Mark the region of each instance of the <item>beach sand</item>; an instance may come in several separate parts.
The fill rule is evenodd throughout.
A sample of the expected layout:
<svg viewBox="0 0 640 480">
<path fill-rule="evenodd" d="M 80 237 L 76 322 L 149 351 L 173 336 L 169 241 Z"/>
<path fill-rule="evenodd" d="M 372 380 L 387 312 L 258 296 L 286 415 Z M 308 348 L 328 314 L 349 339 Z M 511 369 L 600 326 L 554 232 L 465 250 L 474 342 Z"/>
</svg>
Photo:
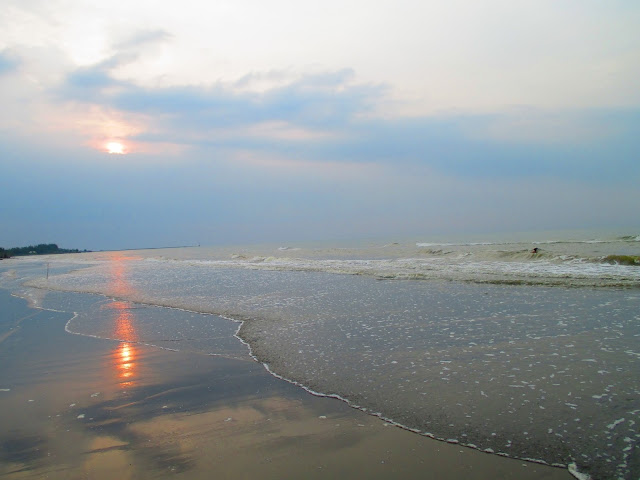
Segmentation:
<svg viewBox="0 0 640 480">
<path fill-rule="evenodd" d="M 573 479 L 566 470 L 496 456 L 423 437 L 351 408 L 341 401 L 314 396 L 269 374 L 258 363 L 183 352 L 170 351 L 142 345 L 73 335 L 63 330 L 70 314 L 30 309 L 25 301 L 0 291 L 0 474 L 5 478 L 101 479 L 190 478 L 338 478 L 531 479 Z"/>
</svg>

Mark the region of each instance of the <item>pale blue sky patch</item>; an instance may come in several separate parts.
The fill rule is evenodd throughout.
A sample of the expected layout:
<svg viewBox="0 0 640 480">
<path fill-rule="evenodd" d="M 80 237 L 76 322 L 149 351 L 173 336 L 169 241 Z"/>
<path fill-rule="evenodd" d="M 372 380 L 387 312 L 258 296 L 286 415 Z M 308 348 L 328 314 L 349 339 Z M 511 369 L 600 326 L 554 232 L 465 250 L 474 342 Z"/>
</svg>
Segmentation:
<svg viewBox="0 0 640 480">
<path fill-rule="evenodd" d="M 18 67 L 19 63 L 15 56 L 5 51 L 0 51 L 0 75 L 10 72 L 14 71 Z"/>
</svg>

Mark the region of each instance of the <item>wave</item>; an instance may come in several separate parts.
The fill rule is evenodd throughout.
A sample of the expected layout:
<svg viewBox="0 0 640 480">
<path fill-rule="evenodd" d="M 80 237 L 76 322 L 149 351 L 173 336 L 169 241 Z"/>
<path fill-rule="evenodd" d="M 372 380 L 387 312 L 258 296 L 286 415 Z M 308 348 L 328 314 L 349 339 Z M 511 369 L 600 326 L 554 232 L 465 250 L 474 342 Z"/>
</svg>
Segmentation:
<svg viewBox="0 0 640 480">
<path fill-rule="evenodd" d="M 640 256 L 626 255 L 610 255 L 601 258 L 601 262 L 604 263 L 624 265 L 640 266 Z"/>
<path fill-rule="evenodd" d="M 623 235 L 608 238 L 604 237 L 586 238 L 574 238 L 518 241 L 486 241 L 472 242 L 468 241 L 458 242 L 416 242 L 416 247 L 420 248 L 441 247 L 490 246 L 513 245 L 551 245 L 590 244 L 604 244 L 634 242 L 640 242 L 640 235 Z"/>
<path fill-rule="evenodd" d="M 505 245 L 506 243 L 481 242 L 470 242 L 468 243 L 416 243 L 416 246 L 420 248 L 428 247 L 441 246 L 478 246 L 501 245 Z"/>
<path fill-rule="evenodd" d="M 619 237 L 619 240 L 627 242 L 640 242 L 640 235 L 627 235 L 629 236 L 625 236 Z"/>
<path fill-rule="evenodd" d="M 451 252 L 434 250 L 429 257 L 385 259 L 318 259 L 283 257 L 270 257 L 234 258 L 230 260 L 167 260 L 147 259 L 151 262 L 158 261 L 202 267 L 286 271 L 316 272 L 334 274 L 371 276 L 383 280 L 444 280 L 483 283 L 561 286 L 640 287 L 640 260 L 633 256 L 609 256 L 597 258 L 587 258 L 571 255 L 555 255 L 551 253 L 531 253 L 527 251 L 496 251 L 482 257 L 464 255 L 452 256 Z"/>
</svg>

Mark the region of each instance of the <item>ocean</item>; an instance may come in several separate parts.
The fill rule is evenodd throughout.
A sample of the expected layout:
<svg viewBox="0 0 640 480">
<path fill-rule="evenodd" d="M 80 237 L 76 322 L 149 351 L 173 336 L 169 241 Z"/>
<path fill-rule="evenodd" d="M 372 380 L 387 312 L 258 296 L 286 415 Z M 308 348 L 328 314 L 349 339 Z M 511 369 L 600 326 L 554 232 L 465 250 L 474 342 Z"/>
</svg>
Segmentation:
<svg viewBox="0 0 640 480">
<path fill-rule="evenodd" d="M 30 301 L 34 307 L 70 312 L 67 332 L 264 363 L 268 371 L 317 395 L 331 396 L 418 434 L 501 455 L 567 467 L 578 477 L 636 479 L 640 477 L 639 434 L 640 390 L 640 236 L 637 232 L 591 232 L 579 231 L 373 241 L 247 246 L 201 247 L 92 253 L 12 259 L 0 262 L 0 286 Z M 193 313 L 178 323 L 173 308 Z"/>
</svg>

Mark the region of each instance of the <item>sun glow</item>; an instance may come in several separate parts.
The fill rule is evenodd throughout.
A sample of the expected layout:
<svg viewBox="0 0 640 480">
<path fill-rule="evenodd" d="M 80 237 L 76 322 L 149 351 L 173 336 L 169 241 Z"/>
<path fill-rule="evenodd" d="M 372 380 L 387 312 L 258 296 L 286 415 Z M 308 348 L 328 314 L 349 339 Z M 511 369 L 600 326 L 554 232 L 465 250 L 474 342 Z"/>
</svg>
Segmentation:
<svg viewBox="0 0 640 480">
<path fill-rule="evenodd" d="M 116 142 L 108 142 L 106 145 L 107 152 L 111 154 L 125 154 L 125 147 L 122 143 Z"/>
</svg>

